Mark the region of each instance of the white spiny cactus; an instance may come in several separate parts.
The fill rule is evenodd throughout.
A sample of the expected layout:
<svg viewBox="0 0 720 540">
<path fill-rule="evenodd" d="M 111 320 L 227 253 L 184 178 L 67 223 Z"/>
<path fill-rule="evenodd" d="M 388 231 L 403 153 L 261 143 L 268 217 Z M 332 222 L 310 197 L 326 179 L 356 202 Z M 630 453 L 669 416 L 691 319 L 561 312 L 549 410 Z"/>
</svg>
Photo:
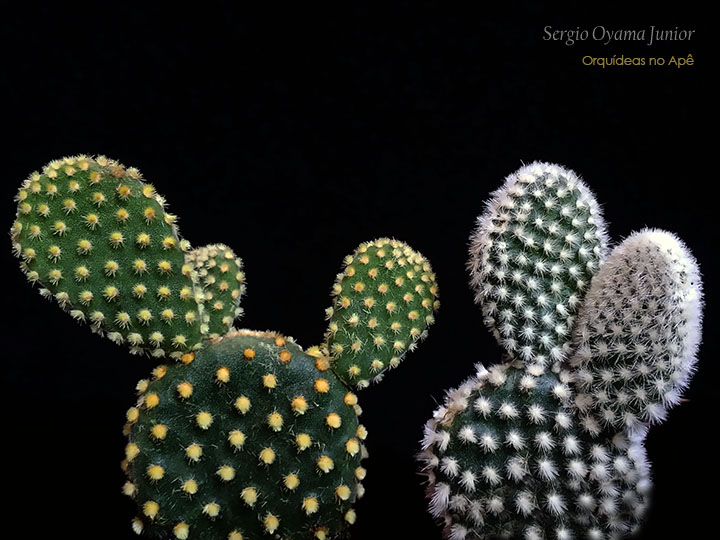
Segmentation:
<svg viewBox="0 0 720 540">
<path fill-rule="evenodd" d="M 577 348 L 571 360 L 572 365 L 576 366 L 578 385 L 587 394 L 580 394 L 578 402 L 581 408 L 596 415 L 601 423 L 618 428 L 642 429 L 648 424 L 663 420 L 669 408 L 677 404 L 694 370 L 700 337 L 702 300 L 702 289 L 697 263 L 681 240 L 670 233 L 654 229 L 647 229 L 632 235 L 616 247 L 594 280 L 578 318 L 575 334 Z"/>
<path fill-rule="evenodd" d="M 606 237 L 604 222 L 597 203 L 587 186 L 571 171 L 556 165 L 535 162 L 507 177 L 504 185 L 492 194 L 471 238 L 469 268 L 477 302 L 481 303 L 486 324 L 505 348 L 527 362 L 546 363 L 563 359 L 570 349 L 571 334 L 570 328 L 581 298 L 605 253 Z"/>
<path fill-rule="evenodd" d="M 650 425 L 664 419 L 669 408 L 677 404 L 694 371 L 701 326 L 702 290 L 697 264 L 683 243 L 669 232 L 647 229 L 629 236 L 605 261 L 607 240 L 599 207 L 588 188 L 571 172 L 552 164 L 532 163 L 507 178 L 504 186 L 493 194 L 471 239 L 469 268 L 477 302 L 481 304 L 486 323 L 508 354 L 504 363 L 486 370 L 479 365 L 477 375 L 450 392 L 426 426 L 420 458 L 427 478 L 431 514 L 442 521 L 447 539 L 522 538 L 528 540 L 620 540 L 638 529 L 649 504 L 651 479 L 643 441 Z"/>
</svg>

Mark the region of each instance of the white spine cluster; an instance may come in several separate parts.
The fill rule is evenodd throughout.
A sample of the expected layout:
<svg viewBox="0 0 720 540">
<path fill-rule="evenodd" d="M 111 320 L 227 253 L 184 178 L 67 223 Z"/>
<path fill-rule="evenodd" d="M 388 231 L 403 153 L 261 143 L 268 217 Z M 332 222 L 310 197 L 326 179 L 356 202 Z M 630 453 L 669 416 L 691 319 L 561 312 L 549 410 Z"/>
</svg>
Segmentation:
<svg viewBox="0 0 720 540">
<path fill-rule="evenodd" d="M 476 230 L 471 238 L 469 268 L 476 301 L 481 304 L 486 323 L 500 343 L 516 357 L 543 365 L 564 359 L 570 349 L 572 321 L 583 296 L 604 255 L 606 240 L 605 226 L 597 202 L 589 189 L 573 172 L 556 165 L 535 162 L 510 175 L 500 189 L 493 193 L 482 215 L 478 218 Z"/>
<path fill-rule="evenodd" d="M 702 301 L 702 286 L 696 261 L 681 241 L 670 233 L 654 229 L 647 229 L 632 235 L 616 247 L 594 280 L 579 315 L 575 336 L 577 347 L 571 362 L 577 367 L 577 381 L 584 394 L 579 395 L 577 402 L 580 408 L 596 417 L 601 424 L 638 431 L 665 418 L 668 409 L 677 404 L 694 370 L 700 337 Z"/>
</svg>

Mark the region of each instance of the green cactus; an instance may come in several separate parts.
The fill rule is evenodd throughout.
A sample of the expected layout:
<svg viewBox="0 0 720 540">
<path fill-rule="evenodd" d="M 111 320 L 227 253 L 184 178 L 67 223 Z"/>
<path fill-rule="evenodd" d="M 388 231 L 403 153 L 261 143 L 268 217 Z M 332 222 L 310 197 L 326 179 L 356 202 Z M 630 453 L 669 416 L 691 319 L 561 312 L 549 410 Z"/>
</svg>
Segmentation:
<svg viewBox="0 0 720 540">
<path fill-rule="evenodd" d="M 53 297 L 73 318 L 91 323 L 93 329 L 108 336 L 112 341 L 129 345 L 132 352 L 146 351 L 156 356 L 168 355 L 177 358 L 186 352 L 199 349 L 205 329 L 201 291 L 185 260 L 190 244 L 180 238 L 174 216 L 166 211 L 164 200 L 151 185 L 144 182 L 139 171 L 103 157 L 78 156 L 52 162 L 43 169 L 43 173 L 33 173 L 22 185 L 17 195 L 18 207 L 16 220 L 11 231 L 14 250 L 29 281 L 41 285 L 40 294 Z"/>
<path fill-rule="evenodd" d="M 203 291 L 203 301 L 205 308 L 205 321 L 210 340 L 224 335 L 232 326 L 232 322 L 242 314 L 242 309 L 238 306 L 245 289 L 244 282 L 245 278 L 242 268 L 242 262 L 229 247 L 221 244 L 205 246 L 193 250 L 186 255 L 186 263 L 193 267 Z"/>
<path fill-rule="evenodd" d="M 650 424 L 665 418 L 668 407 L 677 404 L 693 370 L 700 331 L 702 295 L 697 265 L 683 244 L 671 234 L 656 230 L 637 232 L 614 249 L 604 261 L 606 235 L 598 207 L 588 189 L 569 171 L 550 164 L 534 163 L 511 175 L 486 208 L 472 241 L 469 268 L 487 322 L 509 355 L 504 362 L 487 370 L 480 366 L 477 375 L 449 394 L 426 426 L 420 458 L 429 481 L 430 514 L 443 520 L 446 536 L 452 540 L 503 538 L 523 538 L 527 540 L 588 538 L 595 540 L 623 538 L 638 528 L 648 507 L 652 480 L 643 442 Z M 536 203 L 526 204 L 536 194 Z"/>
<path fill-rule="evenodd" d="M 276 333 L 232 329 L 232 322 L 241 312 L 239 302 L 245 287 L 241 261 L 224 245 L 214 244 L 193 250 L 179 235 L 172 216 L 164 211 L 164 202 L 134 169 L 127 169 L 111 160 L 81 156 L 54 162 L 24 183 L 18 197 L 18 217 L 11 231 L 13 246 L 30 281 L 42 283 L 44 295 L 52 294 L 76 319 L 90 319 L 94 328 L 117 342 L 129 343 L 133 352 L 145 351 L 177 361 L 155 367 L 151 378 L 140 381 L 138 403 L 128 410 L 124 434 L 129 438 L 122 465 L 128 478 L 122 490 L 137 503 L 138 513 L 132 521 L 133 531 L 162 539 L 239 540 L 267 537 L 331 539 L 344 534 L 357 517 L 353 505 L 363 492 L 366 428 L 359 423 L 360 406 L 349 384 L 361 388 L 398 363 L 426 334 L 438 305 L 436 280 L 428 262 L 404 243 L 385 238 L 365 243 L 345 259 L 345 267 L 333 288 L 333 307 L 327 310 L 330 325 L 323 344 L 304 350 L 290 338 Z M 129 315 L 143 311 L 152 314 L 143 321 Z M 140 282 L 145 287 L 143 295 L 131 294 Z M 177 316 L 164 321 L 163 310 L 171 310 Z M 145 262 L 143 273 L 134 270 L 139 259 Z M 153 333 L 163 331 L 163 340 L 153 339 Z M 55 244 L 61 252 L 46 256 Z M 111 259 L 117 266 L 103 272 Z M 193 310 L 194 317 L 178 316 Z"/>
<path fill-rule="evenodd" d="M 381 379 L 387 369 L 397 367 L 407 350 L 413 350 L 417 342 L 426 336 L 427 328 L 434 321 L 433 314 L 438 305 L 435 279 L 429 264 L 424 258 L 402 243 L 386 239 L 360 245 L 354 254 L 346 258 L 344 272 L 339 274 L 333 289 L 334 305 L 327 310 L 330 322 L 326 338 L 334 370 L 343 381 L 361 388 Z"/>
</svg>

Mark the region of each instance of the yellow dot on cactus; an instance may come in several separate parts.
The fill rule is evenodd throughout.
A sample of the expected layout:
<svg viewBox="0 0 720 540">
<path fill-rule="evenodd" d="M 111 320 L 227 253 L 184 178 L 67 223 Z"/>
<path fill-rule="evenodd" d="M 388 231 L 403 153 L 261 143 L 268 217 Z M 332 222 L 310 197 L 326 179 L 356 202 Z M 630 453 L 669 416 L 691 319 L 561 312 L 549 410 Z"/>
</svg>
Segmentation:
<svg viewBox="0 0 720 540">
<path fill-rule="evenodd" d="M 218 516 L 220 512 L 220 505 L 214 502 L 206 504 L 203 508 L 203 513 L 207 515 L 212 518 Z"/>
<path fill-rule="evenodd" d="M 177 385 L 177 391 L 181 398 L 189 398 L 193 392 L 193 388 L 192 384 L 187 381 L 185 381 Z"/>
<path fill-rule="evenodd" d="M 89 277 L 90 273 L 90 272 L 86 266 L 82 265 L 77 267 L 76 267 L 74 272 L 75 276 L 78 281 L 84 281 Z"/>
<path fill-rule="evenodd" d="M 212 308 L 214 311 L 218 311 L 222 310 L 224 305 L 222 301 L 218 300 L 217 301 L 213 303 Z"/>
<path fill-rule="evenodd" d="M 29 227 L 28 232 L 30 238 L 33 239 L 40 237 L 42 233 L 41 228 L 37 225 L 34 224 Z"/>
<path fill-rule="evenodd" d="M 250 410 L 251 406 L 251 402 L 249 398 L 243 395 L 235 399 L 235 408 L 242 414 L 246 414 Z"/>
<path fill-rule="evenodd" d="M 399 332 L 402 327 L 402 325 L 401 323 L 396 321 L 396 322 L 391 323 L 390 327 L 392 331 L 396 333 Z"/>
<path fill-rule="evenodd" d="M 155 194 L 155 190 L 153 186 L 150 184 L 145 184 L 142 189 L 142 194 L 147 198 L 153 198 Z"/>
<path fill-rule="evenodd" d="M 376 359 L 372 361 L 370 370 L 375 373 L 383 369 L 384 365 L 385 364 L 381 361 L 377 359 Z"/>
<path fill-rule="evenodd" d="M 121 208 L 116 211 L 116 219 L 121 222 L 126 222 L 129 218 L 129 213 L 127 209 Z"/>
<path fill-rule="evenodd" d="M 230 481 L 235 478 L 235 470 L 232 466 L 228 465 L 222 465 L 217 471 L 217 475 L 224 481 Z"/>
<path fill-rule="evenodd" d="M 176 245 L 176 239 L 170 236 L 166 236 L 168 237 L 163 238 L 162 243 L 164 249 L 170 249 L 175 247 Z"/>
<path fill-rule="evenodd" d="M 354 291 L 359 293 L 363 291 L 365 287 L 364 283 L 361 282 L 357 282 L 353 287 Z"/>
<path fill-rule="evenodd" d="M 326 393 L 328 392 L 330 388 L 329 384 L 327 380 L 323 378 L 319 378 L 315 380 L 314 384 L 314 388 L 316 392 L 321 393 Z"/>
<path fill-rule="evenodd" d="M 218 286 L 219 290 L 223 292 L 226 292 L 230 288 L 229 284 L 225 281 L 221 281 Z"/>
<path fill-rule="evenodd" d="M 85 291 L 80 292 L 78 296 L 81 303 L 85 305 L 89 304 L 92 300 L 94 296 L 92 292 L 90 291 L 85 290 Z"/>
<path fill-rule="evenodd" d="M 22 203 L 21 205 L 20 203 L 19 209 L 21 213 L 27 215 L 32 210 L 32 206 L 30 204 L 26 203 Z"/>
<path fill-rule="evenodd" d="M 181 300 L 188 300 L 192 298 L 192 290 L 188 287 L 182 287 L 179 292 L 179 296 Z"/>
<path fill-rule="evenodd" d="M 272 534 L 276 531 L 279 526 L 279 519 L 272 514 L 268 513 L 265 518 L 264 521 L 265 530 L 269 533 Z"/>
<path fill-rule="evenodd" d="M 351 304 L 351 299 L 347 297 L 342 297 L 340 300 L 340 306 L 343 308 L 348 308 Z"/>
<path fill-rule="evenodd" d="M 408 315 L 408 319 L 412 320 L 416 320 L 419 318 L 419 314 L 418 312 L 413 310 Z"/>
<path fill-rule="evenodd" d="M 361 481 L 365 479 L 367 473 L 366 469 L 360 466 L 355 469 L 354 474 L 357 480 Z"/>
<path fill-rule="evenodd" d="M 139 417 L 139 410 L 135 407 L 130 407 L 126 413 L 126 418 L 128 422 L 133 423 L 137 421 Z"/>
<path fill-rule="evenodd" d="M 162 479 L 164 476 L 165 472 L 163 467 L 159 465 L 152 465 L 147 468 L 146 473 L 148 477 L 152 480 L 156 481 Z"/>
<path fill-rule="evenodd" d="M 134 443 L 128 443 L 125 448 L 125 455 L 128 462 L 132 462 L 137 456 L 140 452 L 139 447 Z"/>
<path fill-rule="evenodd" d="M 122 233 L 118 231 L 115 231 L 111 233 L 109 237 L 109 241 L 112 247 L 116 248 L 123 245 L 124 241 L 124 237 Z"/>
<path fill-rule="evenodd" d="M 242 431 L 238 430 L 234 430 L 229 433 L 228 440 L 230 445 L 236 449 L 242 448 L 245 443 L 246 439 L 245 435 Z"/>
<path fill-rule="evenodd" d="M 302 508 L 308 516 L 317 512 L 319 508 L 319 504 L 318 500 L 314 497 L 307 497 L 303 499 Z"/>
<path fill-rule="evenodd" d="M 352 364 L 348 369 L 348 373 L 350 377 L 358 377 L 361 373 L 361 369 L 358 365 Z"/>
<path fill-rule="evenodd" d="M 335 493 L 335 494 L 339 499 L 344 501 L 349 499 L 350 495 L 351 495 L 351 491 L 349 487 L 345 485 L 341 485 L 336 488 Z"/>
<path fill-rule="evenodd" d="M 50 213 L 50 209 L 48 205 L 43 203 L 37 206 L 36 210 L 39 215 L 43 217 L 48 217 Z"/>
<path fill-rule="evenodd" d="M 283 418 L 281 414 L 275 411 L 268 415 L 267 419 L 267 423 L 270 428 L 274 431 L 281 431 L 283 424 Z"/>
<path fill-rule="evenodd" d="M 350 509 L 345 513 L 344 517 L 345 521 L 352 525 L 356 522 L 357 517 L 356 513 L 354 509 Z"/>
<path fill-rule="evenodd" d="M 300 482 L 297 474 L 288 474 L 284 479 L 284 484 L 288 489 L 293 490 L 297 488 Z"/>
<path fill-rule="evenodd" d="M 213 421 L 213 417 L 209 412 L 205 411 L 200 411 L 196 416 L 196 423 L 201 429 L 206 430 L 212 425 Z"/>
<path fill-rule="evenodd" d="M 123 494 L 129 497 L 134 497 L 137 493 L 137 486 L 131 482 L 127 481 L 123 486 L 122 491 Z"/>
<path fill-rule="evenodd" d="M 193 352 L 189 352 L 191 353 L 186 353 L 181 356 L 181 362 L 186 365 L 190 364 L 194 361 L 195 355 Z"/>
<path fill-rule="evenodd" d="M 229 271 L 229 265 L 226 263 L 224 263 L 219 266 L 221 273 L 225 273 Z"/>
<path fill-rule="evenodd" d="M 131 189 L 128 185 L 122 184 L 121 184 L 117 186 L 116 190 L 118 194 L 121 198 L 125 198 L 129 197 L 131 193 Z"/>
<path fill-rule="evenodd" d="M 149 234 L 143 232 L 143 233 L 138 234 L 136 238 L 136 243 L 141 249 L 149 246 L 151 242 L 151 239 Z"/>
<path fill-rule="evenodd" d="M 356 430 L 356 436 L 361 440 L 365 440 L 367 437 L 367 430 L 363 425 L 359 425 Z"/>
<path fill-rule="evenodd" d="M 312 443 L 311 436 L 306 433 L 301 433 L 296 436 L 296 444 L 299 450 L 303 451 L 310 447 Z"/>
<path fill-rule="evenodd" d="M 334 462 L 328 455 L 324 455 L 318 458 L 316 462 L 318 469 L 325 473 L 329 473 L 330 471 L 334 469 Z"/>
<path fill-rule="evenodd" d="M 76 181 L 70 181 L 68 184 L 68 188 L 71 193 L 75 193 L 76 192 L 80 189 L 80 184 Z"/>
<path fill-rule="evenodd" d="M 291 402 L 291 407 L 296 414 L 301 415 L 305 413 L 308 408 L 308 404 L 306 400 L 303 396 L 295 396 Z"/>
<path fill-rule="evenodd" d="M 168 308 L 168 309 L 163 310 L 161 313 L 161 318 L 166 322 L 171 322 L 175 317 L 173 310 Z"/>
<path fill-rule="evenodd" d="M 248 360 L 252 360 L 255 356 L 256 354 L 254 350 L 250 348 L 248 348 L 243 351 L 243 356 Z"/>
<path fill-rule="evenodd" d="M 174 526 L 173 531 L 175 537 L 179 540 L 187 540 L 189 536 L 189 527 L 185 522 L 180 522 Z"/>
<path fill-rule="evenodd" d="M 345 447 L 347 453 L 351 456 L 355 456 L 360 450 L 359 440 L 352 438 L 346 442 Z"/>
<path fill-rule="evenodd" d="M 371 297 L 369 297 L 364 299 L 363 303 L 366 308 L 371 308 L 373 307 L 375 303 L 375 299 Z"/>
<path fill-rule="evenodd" d="M 138 320 L 143 324 L 147 324 L 153 317 L 151 311 L 147 309 L 142 309 L 138 311 L 137 316 Z"/>
<path fill-rule="evenodd" d="M 186 493 L 190 495 L 193 495 L 197 493 L 198 489 L 198 485 L 196 481 L 191 479 L 186 481 L 182 484 L 182 490 Z"/>
<path fill-rule="evenodd" d="M 112 301 L 118 297 L 120 293 L 118 288 L 114 286 L 110 285 L 106 287 L 105 287 L 103 291 L 103 295 L 108 301 Z"/>
<path fill-rule="evenodd" d="M 286 341 L 284 337 L 280 336 L 276 336 L 274 340 L 274 344 L 279 347 L 284 347 L 286 343 Z"/>
<path fill-rule="evenodd" d="M 269 389 L 273 389 L 276 387 L 277 383 L 277 379 L 275 375 L 273 374 L 267 374 L 262 377 L 263 385 L 265 387 Z"/>
<path fill-rule="evenodd" d="M 31 248 L 26 248 L 23 252 L 23 254 L 24 258 L 28 261 L 34 260 L 37 254 L 35 249 Z"/>
<path fill-rule="evenodd" d="M 319 371 L 325 371 L 329 369 L 330 367 L 330 361 L 328 357 L 324 356 L 320 356 L 316 358 L 315 363 L 315 368 Z"/>
<path fill-rule="evenodd" d="M 345 274 L 346 276 L 351 277 L 355 274 L 355 270 L 354 267 L 350 266 L 348 266 L 345 270 Z"/>
<path fill-rule="evenodd" d="M 242 490 L 240 495 L 244 502 L 249 506 L 254 506 L 258 498 L 258 494 L 257 490 L 253 487 L 247 487 Z"/>
<path fill-rule="evenodd" d="M 154 438 L 158 440 L 164 440 L 167 435 L 167 426 L 160 424 L 155 424 L 151 429 L 151 433 Z"/>
<path fill-rule="evenodd" d="M 186 447 L 185 452 L 187 458 L 193 462 L 197 462 L 202 457 L 203 451 L 201 446 L 197 443 L 193 443 Z"/>
<path fill-rule="evenodd" d="M 162 274 L 166 274 L 170 272 L 172 268 L 172 266 L 170 262 L 166 260 L 161 260 L 158 264 L 158 269 Z"/>
<path fill-rule="evenodd" d="M 147 390 L 149 383 L 146 379 L 140 379 L 136 385 L 136 389 L 140 394 L 144 393 Z"/>
<path fill-rule="evenodd" d="M 144 208 L 143 214 L 145 218 L 146 221 L 149 222 L 155 219 L 156 215 L 155 209 L 151 206 Z"/>
<path fill-rule="evenodd" d="M 378 292 L 379 292 L 382 294 L 388 293 L 387 292 L 389 288 L 387 284 L 383 283 L 378 286 Z"/>
<path fill-rule="evenodd" d="M 53 226 L 53 234 L 55 234 L 59 236 L 63 236 L 67 231 L 67 226 L 64 222 L 60 221 L 56 221 Z"/>
<path fill-rule="evenodd" d="M 94 171 L 90 173 L 89 177 L 90 183 L 95 184 L 100 182 L 102 178 L 101 174 L 96 171 Z"/>
<path fill-rule="evenodd" d="M 272 464 L 275 461 L 276 455 L 273 449 L 269 447 L 266 447 L 260 452 L 259 457 L 260 461 L 265 464 L 268 465 Z"/>
<path fill-rule="evenodd" d="M 326 424 L 331 428 L 336 429 L 340 427 L 342 422 L 340 416 L 336 413 L 331 413 L 327 415 L 326 420 Z"/>
<path fill-rule="evenodd" d="M 159 511 L 159 506 L 157 502 L 153 501 L 148 501 L 143 504 L 143 514 L 152 520 L 156 517 Z"/>
<path fill-rule="evenodd" d="M 76 202 L 72 199 L 68 198 L 63 201 L 63 206 L 65 210 L 66 213 L 69 214 L 76 210 L 77 206 Z"/>
<path fill-rule="evenodd" d="M 105 263 L 104 268 L 106 275 L 110 276 L 114 276 L 117 272 L 119 269 L 119 265 L 116 261 L 110 260 Z"/>
<path fill-rule="evenodd" d="M 327 540 L 327 539 L 329 532 L 328 528 L 323 526 L 319 526 L 321 527 L 316 528 L 314 532 L 314 537 L 318 540 Z"/>
<path fill-rule="evenodd" d="M 93 204 L 97 205 L 99 208 L 106 200 L 106 199 L 103 193 L 99 192 L 94 192 L 91 197 L 92 199 Z"/>
<path fill-rule="evenodd" d="M 357 404 L 358 400 L 357 396 L 353 393 L 351 392 L 347 392 L 344 397 L 344 403 L 349 406 L 353 406 Z"/>
<path fill-rule="evenodd" d="M 168 213 L 167 212 L 164 216 L 164 220 L 167 224 L 172 226 L 175 223 L 176 219 L 177 219 L 175 215 Z"/>
<path fill-rule="evenodd" d="M 158 365 L 152 372 L 153 375 L 156 380 L 162 379 L 167 373 L 167 366 L 163 365 Z"/>
<path fill-rule="evenodd" d="M 244 538 L 241 532 L 236 530 L 234 530 L 229 533 L 227 540 L 244 540 Z"/>
<path fill-rule="evenodd" d="M 147 409 L 151 409 L 155 407 L 159 404 L 159 396 L 155 393 L 151 393 L 146 395 L 144 400 L 144 404 Z"/>
<path fill-rule="evenodd" d="M 138 284 L 133 287 L 133 296 L 138 297 L 136 298 L 141 298 L 146 294 L 147 290 L 147 288 L 142 284 Z"/>
<path fill-rule="evenodd" d="M 84 255 L 89 253 L 92 249 L 92 244 L 89 240 L 85 239 L 82 239 L 78 241 L 77 246 L 77 250 L 79 254 L 83 254 Z"/>
<path fill-rule="evenodd" d="M 282 350 L 279 356 L 280 360 L 283 364 L 287 364 L 290 362 L 292 355 L 288 350 Z"/>
</svg>

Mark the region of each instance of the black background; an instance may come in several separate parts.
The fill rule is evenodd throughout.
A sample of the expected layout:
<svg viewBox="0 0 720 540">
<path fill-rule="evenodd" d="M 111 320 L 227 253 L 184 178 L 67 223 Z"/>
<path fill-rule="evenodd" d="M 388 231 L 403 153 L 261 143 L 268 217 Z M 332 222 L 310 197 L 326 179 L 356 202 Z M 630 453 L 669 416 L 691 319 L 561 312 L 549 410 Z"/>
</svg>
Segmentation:
<svg viewBox="0 0 720 540">
<path fill-rule="evenodd" d="M 9 229 L 15 210 L 12 198 L 21 180 L 50 160 L 77 153 L 105 154 L 137 168 L 167 197 L 185 236 L 195 245 L 224 241 L 244 259 L 249 284 L 241 326 L 282 331 L 308 347 L 322 338 L 329 289 L 343 257 L 362 241 L 389 234 L 409 243 L 431 260 L 440 284 L 442 306 L 428 340 L 381 384 L 362 392 L 363 422 L 370 429 L 367 496 L 358 504 L 354 538 L 440 539 L 440 531 L 428 516 L 414 457 L 423 425 L 445 392 L 471 374 L 474 362 L 498 362 L 501 351 L 483 325 L 479 309 L 473 304 L 464 267 L 469 235 L 486 196 L 519 166 L 537 159 L 561 163 L 579 172 L 596 192 L 615 241 L 648 224 L 677 232 L 696 254 L 706 281 L 705 340 L 687 402 L 651 431 L 647 444 L 656 483 L 653 505 L 642 538 L 703 538 L 714 517 L 718 453 L 714 441 L 717 420 L 713 295 L 716 174 L 711 164 L 710 138 L 717 140 L 709 97 L 710 33 L 707 16 L 687 3 L 666 12 L 592 4 L 585 13 L 520 4 L 505 9 L 456 7 L 451 11 L 424 2 L 349 9 L 268 5 L 264 12 L 199 3 L 193 6 L 93 8 L 30 6 L 2 17 L 3 214 Z M 3 440 L 4 523 L 16 523 L 23 538 L 130 539 L 133 503 L 121 495 L 124 413 L 135 401 L 134 385 L 154 364 L 96 336 L 61 314 L 28 287 L 8 249 L 3 257 Z M 650 25 L 696 29 L 693 40 L 648 47 L 638 42 L 604 46 L 589 41 L 570 46 L 543 40 L 545 25 L 555 28 L 646 28 Z M 583 55 L 670 56 L 691 54 L 697 63 L 691 68 L 589 67 L 581 65 Z"/>
</svg>

